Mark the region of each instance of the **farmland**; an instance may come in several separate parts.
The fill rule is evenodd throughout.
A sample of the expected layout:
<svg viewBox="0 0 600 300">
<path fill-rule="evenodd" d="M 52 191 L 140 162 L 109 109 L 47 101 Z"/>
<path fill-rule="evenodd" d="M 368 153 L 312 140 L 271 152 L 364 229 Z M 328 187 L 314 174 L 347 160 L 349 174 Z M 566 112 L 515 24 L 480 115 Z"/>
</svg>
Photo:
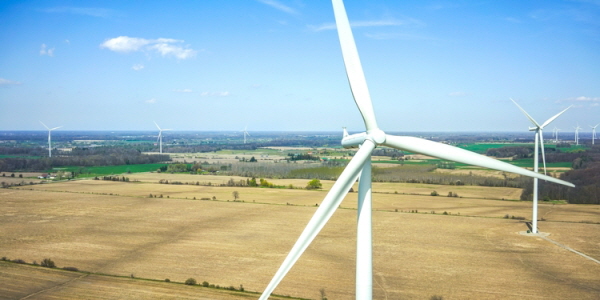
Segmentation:
<svg viewBox="0 0 600 300">
<path fill-rule="evenodd" d="M 0 262 L 0 272 L 4 278 L 14 278 L 13 284 L 0 286 L 0 295 L 13 295 L 18 298 L 40 292 L 30 299 L 53 298 L 78 298 L 97 299 L 118 298 L 125 289 L 129 298 L 190 298 L 195 295 L 215 299 L 236 299 L 257 298 L 256 294 L 243 294 L 179 284 L 189 277 L 223 286 L 242 286 L 248 291 L 262 291 L 325 195 L 324 191 L 214 186 L 231 179 L 223 176 L 147 173 L 127 174 L 134 182 L 82 180 L 0 189 L 0 256 L 32 262 L 51 257 L 59 267 L 70 266 L 95 274 L 89 275 Z M 426 299 L 433 295 L 442 295 L 444 299 L 485 298 L 566 298 L 595 299 L 600 292 L 599 265 L 539 238 L 519 235 L 528 228 L 522 220 L 505 218 L 506 215 L 530 218 L 531 202 L 490 200 L 495 199 L 518 199 L 521 189 L 496 187 L 458 186 L 375 182 L 374 187 L 374 298 L 405 298 Z M 324 288 L 329 299 L 348 299 L 353 297 L 356 203 L 356 193 L 350 193 L 330 221 L 274 293 L 314 299 L 319 298 L 319 290 Z M 547 221 L 539 222 L 541 231 L 551 233 L 550 238 L 593 257 L 600 258 L 600 211 L 598 206 L 542 203 L 539 214 Z M 272 179 L 275 184 L 305 187 L 307 179 Z M 159 184 L 160 179 L 188 182 L 211 182 L 211 186 Z M 332 181 L 322 181 L 324 190 L 331 188 Z M 232 191 L 239 191 L 240 198 L 234 202 Z M 448 192 L 457 193 L 460 197 L 445 197 Z M 442 196 L 430 196 L 433 189 Z M 168 277 L 173 283 L 161 282 Z M 107 274 L 121 277 L 94 275 Z"/>
</svg>

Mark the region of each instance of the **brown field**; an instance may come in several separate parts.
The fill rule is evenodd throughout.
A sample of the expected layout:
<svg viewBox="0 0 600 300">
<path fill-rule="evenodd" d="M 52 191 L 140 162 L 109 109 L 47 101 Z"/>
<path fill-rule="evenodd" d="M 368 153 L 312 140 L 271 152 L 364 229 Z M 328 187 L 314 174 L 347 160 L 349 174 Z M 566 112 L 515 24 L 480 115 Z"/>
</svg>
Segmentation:
<svg viewBox="0 0 600 300">
<path fill-rule="evenodd" d="M 157 180 L 172 176 L 180 181 L 222 182 L 230 179 L 214 176 L 151 174 L 130 175 L 141 182 L 135 183 L 84 180 L 23 187 L 19 189 L 0 189 L 0 256 L 32 262 L 51 257 L 59 267 L 70 266 L 90 272 L 181 282 L 191 277 L 223 286 L 244 286 L 246 290 L 257 291 L 264 289 L 315 210 L 314 203 L 320 203 L 326 192 L 302 190 L 218 187 L 157 184 Z M 530 218 L 531 202 L 486 200 L 482 198 L 518 198 L 519 189 L 374 183 L 374 299 L 427 299 L 435 294 L 448 299 L 538 298 L 543 299 L 598 299 L 600 292 L 600 265 L 539 238 L 517 234 L 527 229 L 524 221 L 501 218 L 506 214 Z M 247 299 L 246 295 L 186 286 L 180 284 L 83 274 L 0 262 L 0 299 L 17 299 L 32 295 L 29 299 L 176 299 Z M 356 194 L 352 192 L 275 292 L 279 294 L 316 299 L 323 287 L 329 299 L 352 299 L 354 294 L 354 268 L 356 207 Z M 595 258 L 600 259 L 600 206 L 540 204 L 540 215 L 548 221 L 539 223 L 540 230 L 550 233 L 550 238 Z M 303 187 L 308 180 L 271 180 L 276 184 L 287 182 Z M 239 191 L 242 202 L 233 202 L 231 193 L 235 190 Z M 456 192 L 465 198 L 445 198 L 448 191 Z M 191 200 L 215 195 L 219 201 Z M 149 198 L 148 193 L 163 194 L 163 198 Z M 442 196 L 426 196 L 435 188 Z M 417 208 L 420 213 L 406 213 Z M 332 182 L 323 182 L 327 189 Z M 441 215 L 446 210 L 452 215 Z"/>
</svg>

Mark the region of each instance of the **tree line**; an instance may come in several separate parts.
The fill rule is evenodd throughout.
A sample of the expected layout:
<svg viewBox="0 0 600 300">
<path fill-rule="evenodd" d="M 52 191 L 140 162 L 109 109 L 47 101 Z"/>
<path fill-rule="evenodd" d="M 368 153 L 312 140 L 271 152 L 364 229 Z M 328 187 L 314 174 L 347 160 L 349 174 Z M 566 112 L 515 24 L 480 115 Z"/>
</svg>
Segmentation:
<svg viewBox="0 0 600 300">
<path fill-rule="evenodd" d="M 31 158 L 25 157 L 14 157 L 0 158 L 0 171 L 43 171 L 58 167 L 75 166 L 89 167 L 94 166 L 128 165 L 133 164 L 149 164 L 162 162 L 171 160 L 170 156 L 165 154 L 157 155 L 152 155 L 142 154 L 139 150 L 123 147 L 108 146 L 104 147 L 84 148 L 74 148 L 71 152 L 64 151 L 52 157 Z M 31 155 L 35 152 L 34 148 L 25 148 L 20 152 L 13 152 L 12 155 Z M 0 153 L 8 150 L 0 148 Z"/>
<path fill-rule="evenodd" d="M 577 153 L 578 157 L 572 160 L 572 169 L 560 175 L 560 179 L 573 183 L 576 187 L 572 188 L 557 184 L 551 183 L 541 180 L 539 182 L 539 190 L 538 199 L 543 200 L 566 200 L 570 203 L 581 204 L 600 204 L 600 146 L 596 146 L 584 152 Z M 529 179 L 525 186 L 520 200 L 533 200 L 533 194 L 532 179 Z"/>
</svg>

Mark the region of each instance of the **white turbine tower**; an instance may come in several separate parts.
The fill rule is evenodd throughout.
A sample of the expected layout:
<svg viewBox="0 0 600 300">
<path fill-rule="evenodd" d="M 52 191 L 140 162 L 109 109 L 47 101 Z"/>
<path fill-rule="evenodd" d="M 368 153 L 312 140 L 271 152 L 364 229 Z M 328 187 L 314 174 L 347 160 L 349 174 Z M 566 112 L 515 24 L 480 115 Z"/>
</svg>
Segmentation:
<svg viewBox="0 0 600 300">
<path fill-rule="evenodd" d="M 538 166 L 539 162 L 538 155 L 538 149 L 541 148 L 544 171 L 544 174 L 546 174 L 546 168 L 544 148 L 543 137 L 543 128 L 546 126 L 571 107 L 570 106 L 565 109 L 547 120 L 541 125 L 534 120 L 528 113 L 511 98 L 511 100 L 525 115 L 531 122 L 535 127 L 529 127 L 529 131 L 535 131 L 534 144 L 534 172 L 538 173 Z M 532 224 L 531 233 L 538 233 L 537 226 L 538 204 L 538 179 L 534 177 L 533 182 L 533 203 Z"/>
<path fill-rule="evenodd" d="M 328 221 L 342 201 L 355 181 L 360 178 L 358 194 L 357 246 L 356 263 L 356 299 L 372 299 L 372 242 L 371 235 L 372 231 L 371 218 L 371 154 L 377 145 L 385 146 L 453 161 L 495 169 L 543 179 L 570 186 L 575 186 L 567 182 L 517 167 L 494 159 L 452 146 L 410 136 L 395 136 L 387 134 L 378 127 L 366 83 L 349 23 L 342 0 L 333 0 L 333 6 L 343 58 L 350 87 L 356 104 L 363 118 L 367 132 L 343 136 L 342 145 L 347 148 L 359 148 L 328 193 L 267 287 L 262 294 L 260 299 L 266 300 Z"/>
<path fill-rule="evenodd" d="M 594 126 L 589 125 L 592 130 L 592 145 L 594 145 L 594 143 L 596 136 L 596 129 L 600 124 L 597 124 Z"/>
<path fill-rule="evenodd" d="M 48 131 L 48 147 L 49 157 L 53 156 L 51 154 L 52 147 L 51 146 L 51 132 L 54 130 L 61 128 L 63 126 L 59 126 L 54 128 L 50 128 L 44 124 L 44 123 L 40 121 L 40 122 Z"/>
<path fill-rule="evenodd" d="M 164 131 L 168 131 L 172 129 L 161 129 L 157 123 L 155 122 L 154 122 L 156 126 L 159 130 L 158 139 L 157 137 L 157 142 L 159 142 L 159 153 L 162 154 L 162 132 Z"/>
<path fill-rule="evenodd" d="M 561 129 L 557 128 L 556 127 L 556 132 L 555 143 L 558 144 L 558 142 L 559 138 L 558 140 L 559 131 L 561 131 Z"/>
<path fill-rule="evenodd" d="M 246 137 L 251 135 L 247 132 L 247 126 L 246 126 L 243 131 L 244 139 L 244 144 L 246 144 Z"/>
<path fill-rule="evenodd" d="M 578 124 L 577 127 L 573 127 L 575 130 L 575 139 L 576 145 L 579 145 L 579 131 L 581 128 Z"/>
</svg>

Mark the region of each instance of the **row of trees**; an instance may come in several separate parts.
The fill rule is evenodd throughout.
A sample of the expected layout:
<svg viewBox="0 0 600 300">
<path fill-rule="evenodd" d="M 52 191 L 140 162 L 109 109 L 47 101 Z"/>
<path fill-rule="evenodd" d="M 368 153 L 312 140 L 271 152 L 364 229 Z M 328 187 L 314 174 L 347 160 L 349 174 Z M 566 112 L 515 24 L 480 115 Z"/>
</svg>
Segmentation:
<svg viewBox="0 0 600 300">
<path fill-rule="evenodd" d="M 544 181 L 539 181 L 539 199 L 546 200 L 566 200 L 570 203 L 585 204 L 600 204 L 600 146 L 596 146 L 580 154 L 573 160 L 572 167 L 573 169 L 562 174 L 560 179 L 573 183 L 576 187 L 572 188 L 552 183 L 548 183 Z M 523 200 L 531 200 L 533 197 L 533 190 L 531 178 L 524 188 L 521 198 Z"/>
<path fill-rule="evenodd" d="M 99 166 L 142 164 L 149 164 L 162 162 L 171 160 L 170 156 L 164 154 L 158 155 L 146 155 L 135 149 L 122 147 L 96 147 L 94 148 L 75 148 L 70 152 L 63 152 L 59 155 L 51 157 L 32 158 L 24 157 L 9 157 L 0 159 L 0 171 L 43 171 L 58 167 L 73 166 L 80 166 L 84 167 Z M 30 155 L 32 151 L 23 151 L 26 153 L 14 153 L 14 155 Z"/>
</svg>

